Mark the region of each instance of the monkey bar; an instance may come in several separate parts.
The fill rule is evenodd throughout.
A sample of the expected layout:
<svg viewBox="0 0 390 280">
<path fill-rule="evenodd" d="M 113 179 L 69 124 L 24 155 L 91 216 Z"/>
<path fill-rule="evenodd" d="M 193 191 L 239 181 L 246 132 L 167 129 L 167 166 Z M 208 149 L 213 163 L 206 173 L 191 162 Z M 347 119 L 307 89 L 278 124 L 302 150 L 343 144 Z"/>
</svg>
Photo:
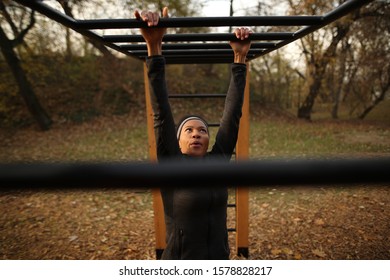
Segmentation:
<svg viewBox="0 0 390 280">
<path fill-rule="evenodd" d="M 248 257 L 248 219 L 249 215 L 247 186 L 265 185 L 337 183 L 368 182 L 389 182 L 389 177 L 383 173 L 383 166 L 389 166 L 389 159 L 379 162 L 370 160 L 364 161 L 330 162 L 326 161 L 302 162 L 257 162 L 243 163 L 249 156 L 249 70 L 248 72 L 240 129 L 235 154 L 239 164 L 227 165 L 216 163 L 203 163 L 196 166 L 198 174 L 209 179 L 207 186 L 223 185 L 240 186 L 236 191 L 236 203 L 228 206 L 236 206 L 236 228 L 228 231 L 236 231 L 236 243 L 237 253 Z M 167 165 L 118 165 L 114 164 L 92 165 L 15 165 L 16 174 L 8 165 L 0 166 L 0 187 L 21 187 L 26 186 L 68 188 L 73 186 L 84 187 L 146 187 L 174 186 L 193 166 L 172 163 Z M 266 16 L 161 18 L 158 26 L 173 28 L 184 27 L 261 26 L 274 26 L 285 27 L 285 31 L 252 33 L 250 37 L 252 44 L 247 57 L 248 62 L 276 50 L 309 34 L 374 0 L 349 0 L 324 15 L 306 16 Z M 15 0 L 21 4 L 32 9 L 93 40 L 99 42 L 116 51 L 144 62 L 148 52 L 143 37 L 129 30 L 147 26 L 144 22 L 134 19 L 105 19 L 81 20 L 72 18 L 38 0 Z M 162 53 L 169 64 L 232 63 L 233 53 L 227 41 L 236 40 L 234 34 L 218 33 L 193 33 L 166 34 L 163 39 Z M 157 256 L 161 255 L 165 242 L 165 229 L 162 204 L 159 191 L 153 191 L 154 201 Z M 155 141 L 153 126 L 153 114 L 150 103 L 150 94 L 148 85 L 145 89 L 150 159 L 156 160 Z M 170 96 L 170 98 L 220 98 L 226 95 L 213 93 L 196 95 L 183 94 Z M 120 29 L 125 30 L 123 35 L 102 33 Z M 145 68 L 144 80 L 147 86 L 148 81 Z"/>
<path fill-rule="evenodd" d="M 264 32 L 251 34 L 251 39 L 254 43 L 248 56 L 248 61 L 252 60 L 278 49 L 311 33 L 357 9 L 373 1 L 374 0 L 349 0 L 325 14 L 312 16 L 251 16 L 229 17 L 201 17 L 179 18 L 161 18 L 158 26 L 171 28 L 182 27 L 212 27 L 235 26 L 277 26 L 296 29 L 294 31 L 276 32 Z M 75 19 L 47 5 L 42 0 L 15 0 L 23 5 L 37 11 L 67 27 L 72 29 L 89 38 L 100 42 L 117 51 L 140 60 L 144 60 L 146 55 L 146 46 L 141 35 L 130 34 L 130 29 L 137 29 L 141 27 L 147 27 L 145 23 L 135 19 L 105 19 L 83 20 Z M 165 34 L 164 39 L 163 53 L 166 57 L 167 63 L 181 64 L 186 63 L 228 63 L 232 61 L 233 54 L 227 42 L 236 39 L 233 34 L 217 33 L 213 34 L 189 33 L 181 34 Z M 101 35 L 96 30 L 114 30 L 124 29 L 129 34 L 119 35 Z M 207 53 L 198 53 L 195 51 L 207 49 Z M 179 52 L 185 49 L 191 49 L 191 52 Z M 227 52 L 221 52 L 220 49 L 227 49 Z M 172 52 L 167 50 L 177 50 Z M 180 44 L 173 43 L 180 42 Z"/>
</svg>

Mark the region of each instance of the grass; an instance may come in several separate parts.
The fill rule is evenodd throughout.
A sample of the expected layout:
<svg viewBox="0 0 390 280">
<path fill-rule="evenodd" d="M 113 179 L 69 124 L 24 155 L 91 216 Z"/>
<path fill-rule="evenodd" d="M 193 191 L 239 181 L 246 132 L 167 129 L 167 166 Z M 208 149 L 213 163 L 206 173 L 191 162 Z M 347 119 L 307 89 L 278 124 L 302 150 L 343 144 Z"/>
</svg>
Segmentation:
<svg viewBox="0 0 390 280">
<path fill-rule="evenodd" d="M 151 192 L 101 190 L 96 192 L 0 193 L 0 259 L 153 259 L 155 244 Z M 390 259 L 389 234 L 390 195 L 387 186 L 371 186 L 357 185 L 352 188 L 341 186 L 319 186 L 315 188 L 273 186 L 250 189 L 250 259 Z M 14 131 L 0 131 L 0 162 L 25 161 L 139 161 L 148 159 L 148 148 L 145 122 L 142 116 L 121 116 L 103 117 L 77 125 L 58 124 L 50 131 L 43 133 L 31 128 Z M 265 115 L 252 117 L 250 135 L 250 158 L 297 157 L 311 157 L 390 156 L 390 132 L 387 124 L 356 121 L 332 121 L 322 120 L 306 122 L 287 117 L 269 117 Z M 234 254 L 235 236 L 232 232 L 229 236 L 233 258 L 237 258 Z M 229 227 L 234 226 L 234 210 L 229 209 Z"/>
<path fill-rule="evenodd" d="M 22 131 L 10 132 L 4 133 L 3 144 L 0 149 L 0 161 L 6 162 L 11 161 L 55 161 L 111 161 L 144 160 L 147 158 L 147 153 L 148 147 L 147 142 L 146 127 L 144 122 L 134 121 L 132 116 L 115 117 L 109 118 L 103 118 L 78 125 L 67 125 L 55 127 L 50 131 L 43 133 L 30 128 Z"/>
<path fill-rule="evenodd" d="M 390 100 L 384 100 L 375 107 L 366 117 L 367 120 L 380 121 L 385 123 L 390 124 Z"/>
<path fill-rule="evenodd" d="M 287 122 L 280 120 L 266 120 L 266 121 L 251 122 L 250 154 L 254 157 L 274 157 L 287 156 L 291 157 L 312 156 L 340 156 L 362 154 L 390 153 L 389 129 L 367 125 L 362 126 L 344 122 L 318 122 L 312 123 L 299 121 Z"/>
<path fill-rule="evenodd" d="M 16 131 L 4 131 L 0 137 L 0 162 L 19 161 L 107 161 L 146 160 L 148 156 L 148 143 L 146 123 L 143 119 L 132 116 L 115 116 L 108 118 L 101 118 L 78 125 L 59 125 L 44 133 L 36 131 L 32 128 Z M 390 153 L 390 131 L 387 125 L 382 125 L 352 121 L 323 121 L 309 122 L 283 118 L 254 117 L 251 121 L 250 134 L 250 158 L 285 157 L 337 156 L 373 155 Z"/>
</svg>

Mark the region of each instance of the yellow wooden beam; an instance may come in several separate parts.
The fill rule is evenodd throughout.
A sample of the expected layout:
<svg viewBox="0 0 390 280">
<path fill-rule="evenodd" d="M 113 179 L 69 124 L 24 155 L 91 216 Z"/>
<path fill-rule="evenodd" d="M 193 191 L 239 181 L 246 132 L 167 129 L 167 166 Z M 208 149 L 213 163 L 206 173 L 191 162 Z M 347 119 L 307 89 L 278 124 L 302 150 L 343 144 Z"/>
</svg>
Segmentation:
<svg viewBox="0 0 390 280">
<path fill-rule="evenodd" d="M 156 242 L 156 255 L 157 259 L 159 259 L 166 245 L 165 237 L 166 233 L 164 214 L 163 205 L 161 196 L 160 189 L 154 187 L 152 190 L 153 205 L 154 213 L 155 234 Z M 157 161 L 156 141 L 155 136 L 154 130 L 153 111 L 151 103 L 151 98 L 146 64 L 144 62 L 144 73 L 145 95 L 146 104 L 147 124 L 148 140 L 149 152 L 149 156 L 152 161 Z"/>
<path fill-rule="evenodd" d="M 237 187 L 236 190 L 236 246 L 237 254 L 248 258 L 249 252 L 248 250 L 249 246 L 249 189 L 246 187 Z M 247 70 L 246 85 L 244 95 L 244 99 L 242 111 L 242 116 L 240 121 L 240 125 L 237 144 L 236 147 L 236 160 L 247 160 L 249 157 L 249 128 L 250 124 L 249 113 L 250 80 L 250 66 L 248 62 L 247 66 Z"/>
</svg>

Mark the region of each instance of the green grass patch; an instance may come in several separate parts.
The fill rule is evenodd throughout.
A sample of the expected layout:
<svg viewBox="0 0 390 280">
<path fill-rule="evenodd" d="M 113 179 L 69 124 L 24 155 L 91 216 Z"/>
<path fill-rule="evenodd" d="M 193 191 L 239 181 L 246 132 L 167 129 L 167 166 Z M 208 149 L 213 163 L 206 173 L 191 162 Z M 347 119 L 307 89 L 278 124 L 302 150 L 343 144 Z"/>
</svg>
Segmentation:
<svg viewBox="0 0 390 280">
<path fill-rule="evenodd" d="M 256 121 L 251 122 L 250 145 L 250 153 L 251 157 L 255 158 L 287 156 L 292 157 L 299 156 L 330 156 L 351 154 L 378 153 L 390 153 L 389 139 L 389 129 L 365 125 L 342 122 L 320 122 L 288 121 L 278 120 L 274 120 Z"/>
<path fill-rule="evenodd" d="M 0 161 L 4 162 L 17 161 L 136 161 L 148 159 L 148 140 L 146 122 L 142 119 L 138 120 L 128 116 L 114 116 L 109 118 L 103 117 L 78 125 L 66 125 L 58 126 L 47 132 L 39 132 L 32 128 L 3 133 L 0 137 Z M 323 121 L 309 122 L 292 119 L 276 118 L 255 118 L 251 121 L 250 132 L 250 157 L 254 159 L 260 158 L 279 157 L 343 156 L 355 156 L 385 154 L 390 154 L 390 131 L 386 125 L 376 125 L 361 121 Z M 215 137 L 215 131 L 211 130 L 211 138 Z"/>
</svg>

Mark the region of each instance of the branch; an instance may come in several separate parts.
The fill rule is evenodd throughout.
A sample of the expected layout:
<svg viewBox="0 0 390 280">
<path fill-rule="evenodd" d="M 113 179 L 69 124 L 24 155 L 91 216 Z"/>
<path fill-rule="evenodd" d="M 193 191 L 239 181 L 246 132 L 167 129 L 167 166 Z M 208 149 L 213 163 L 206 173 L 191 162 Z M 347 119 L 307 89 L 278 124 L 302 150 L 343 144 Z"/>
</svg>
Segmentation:
<svg viewBox="0 0 390 280">
<path fill-rule="evenodd" d="M 388 10 L 390 6 L 389 3 L 382 3 L 375 1 L 365 9 L 360 9 L 355 12 L 354 16 L 354 20 L 370 17 L 376 17 L 380 16 L 381 17 L 388 18 L 390 15 L 388 14 Z"/>
<path fill-rule="evenodd" d="M 58 0 L 59 3 L 63 9 L 66 15 L 70 16 L 70 17 L 74 18 L 74 16 L 72 12 L 72 10 L 69 5 L 68 1 L 60 0 Z"/>
<path fill-rule="evenodd" d="M 12 46 L 14 47 L 23 43 L 24 42 L 24 38 L 31 28 L 34 26 L 35 22 L 35 11 L 33 10 L 30 15 L 30 21 L 27 27 L 19 33 L 15 39 L 11 41 Z"/>
<path fill-rule="evenodd" d="M 12 19 L 5 6 L 3 1 L 0 1 L 0 10 L 7 22 L 10 26 L 15 36 L 19 33 L 17 29 L 17 28 L 12 20 Z"/>
<path fill-rule="evenodd" d="M 86 37 L 85 39 L 90 43 L 97 49 L 106 57 L 111 58 L 109 59 L 114 59 L 115 57 L 105 46 L 105 45 L 98 41 Z M 75 18 L 72 11 L 72 7 L 70 5 L 69 7 L 69 2 L 65 0 L 58 0 L 56 1 L 60 4 L 64 11 L 66 15 L 71 16 L 69 17 Z"/>
<path fill-rule="evenodd" d="M 298 75 L 300 77 L 304 80 L 306 80 L 306 78 L 304 74 L 297 69 L 295 68 L 294 70 Z"/>
</svg>

